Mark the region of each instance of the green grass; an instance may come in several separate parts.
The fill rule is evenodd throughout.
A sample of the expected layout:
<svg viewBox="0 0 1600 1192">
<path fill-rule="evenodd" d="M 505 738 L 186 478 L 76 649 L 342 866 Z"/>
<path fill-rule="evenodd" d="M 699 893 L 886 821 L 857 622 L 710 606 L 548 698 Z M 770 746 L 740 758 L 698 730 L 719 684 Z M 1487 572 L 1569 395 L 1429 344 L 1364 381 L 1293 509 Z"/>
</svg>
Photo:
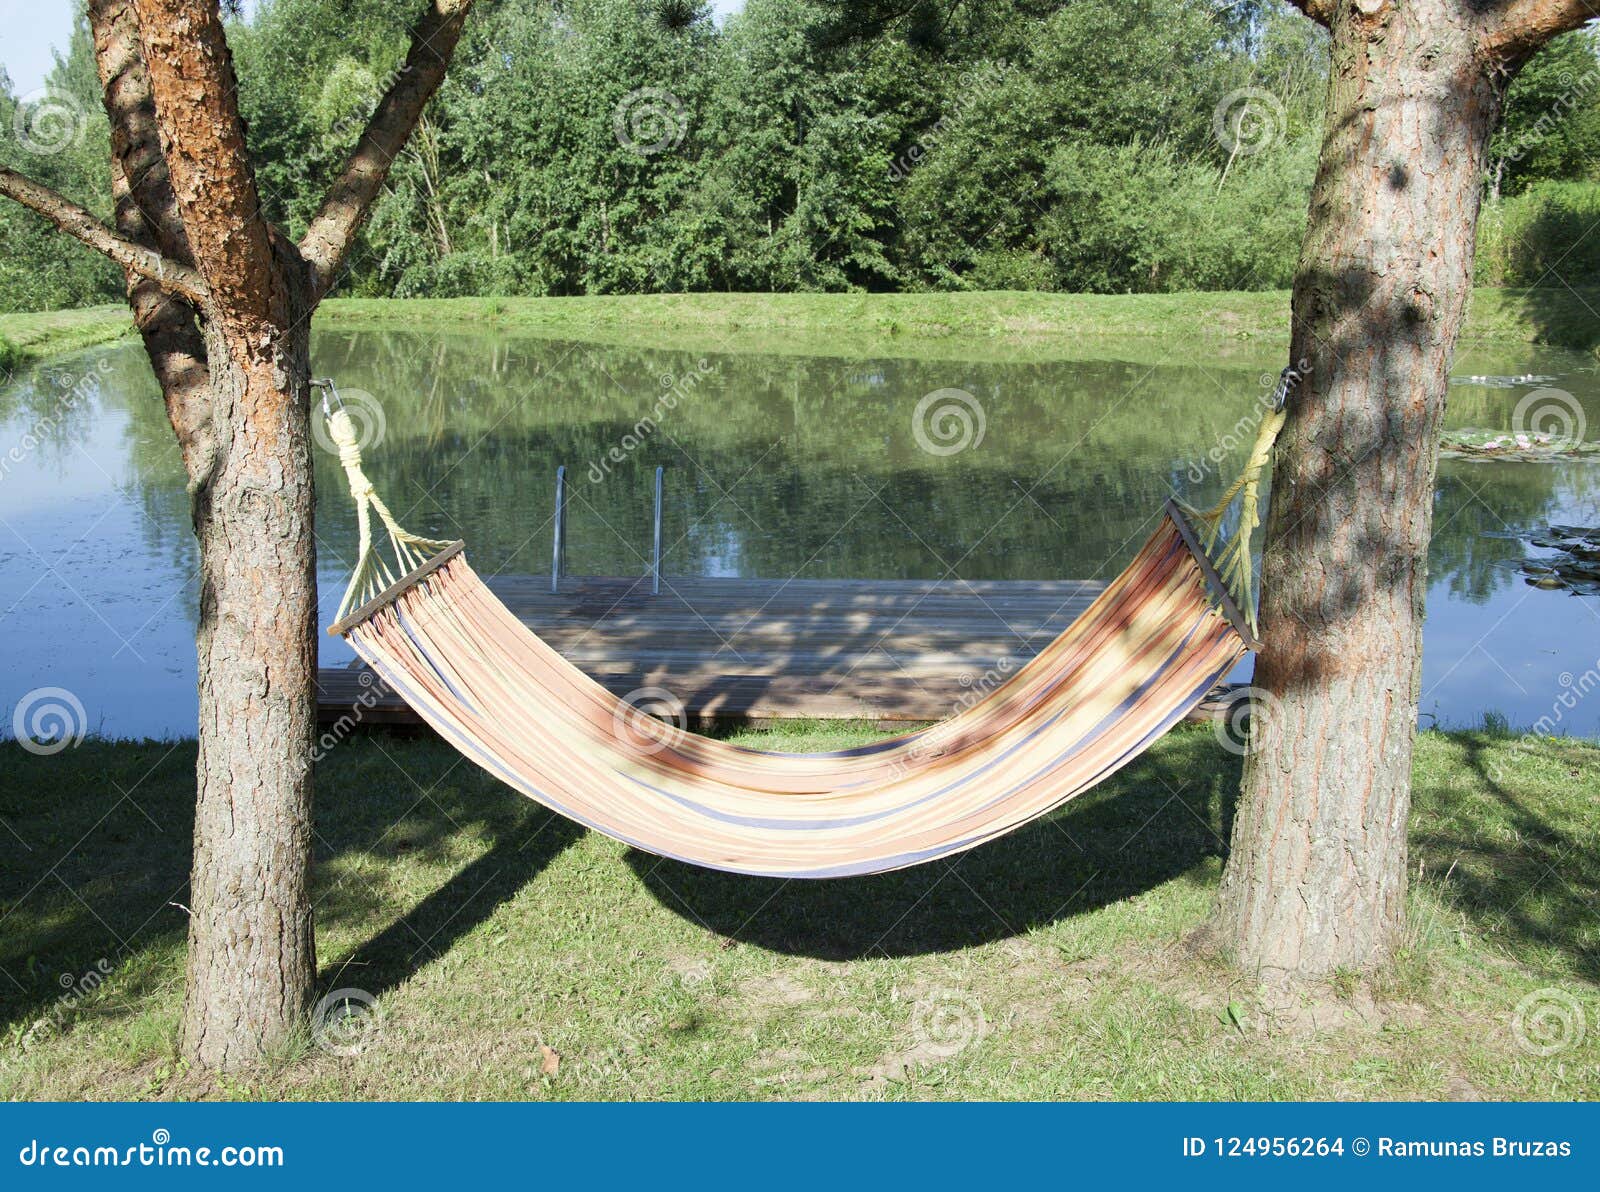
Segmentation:
<svg viewBox="0 0 1600 1192">
<path fill-rule="evenodd" d="M 973 358 L 991 350 L 1011 356 L 1024 349 L 1040 357 L 1140 359 L 1156 348 L 1164 355 L 1176 341 L 1219 356 L 1277 358 L 1289 338 L 1289 295 L 1284 292 L 1088 295 L 996 292 L 929 294 L 705 294 L 548 298 L 485 298 L 401 300 L 333 299 L 319 308 L 319 328 L 366 328 L 455 325 L 638 344 L 863 356 L 898 344 L 895 350 Z M 1582 349 L 1600 349 L 1600 288 L 1581 292 L 1566 290 L 1476 290 L 1464 341 L 1485 344 L 1543 343 Z M 0 315 L 0 369 L 13 370 L 25 363 L 129 335 L 129 317 L 122 307 L 106 306 L 73 311 Z"/>
<path fill-rule="evenodd" d="M 0 314 L 0 378 L 33 362 L 113 341 L 133 334 L 131 317 L 126 307 L 120 304 L 61 311 Z"/>
<path fill-rule="evenodd" d="M 1080 295 L 1015 292 L 919 294 L 709 294 L 555 298 L 477 298 L 397 301 L 352 299 L 327 302 L 319 315 L 322 326 L 355 326 L 468 323 L 547 334 L 679 345 L 727 342 L 729 347 L 847 355 L 881 350 L 885 340 L 904 340 L 920 354 L 948 353 L 968 357 L 986 345 L 1009 351 L 1019 347 L 1073 358 L 1138 353 L 1139 341 L 1189 342 L 1221 355 L 1280 352 L 1290 336 L 1288 292 Z M 1600 287 L 1581 292 L 1477 289 L 1463 337 L 1469 343 L 1510 344 L 1542 343 L 1581 349 L 1600 348 Z"/>
<path fill-rule="evenodd" d="M 1050 818 L 958 860 L 869 879 L 816 883 L 742 879 L 657 860 L 575 827 L 511 793 L 434 740 L 368 736 L 345 741 L 318 770 L 315 879 L 322 991 L 353 987 L 376 995 L 380 1016 L 355 1056 L 298 1046 L 250 1077 L 214 1082 L 177 1062 L 171 1041 L 181 1002 L 193 745 L 87 743 L 51 758 L 0 746 L 0 1097 L 535 1098 L 1278 1098 L 1593 1097 L 1600 1092 L 1600 927 L 1600 748 L 1562 741 L 1526 747 L 1497 733 L 1425 734 L 1419 743 L 1412 836 L 1413 924 L 1397 958 L 1374 976 L 1342 973 L 1327 988 L 1285 1001 L 1191 946 L 1214 896 L 1237 765 L 1204 729 L 1175 732 L 1131 768 Z M 1539 991 L 1576 1001 L 1590 1026 L 1584 1041 L 1546 1057 L 1519 1046 L 1512 1024 L 1519 1002 Z M 773 748 L 816 748 L 866 738 L 865 729 L 798 725 L 747 739 Z M 543 1045 L 560 1054 L 559 1071 L 542 1072 Z"/>
</svg>

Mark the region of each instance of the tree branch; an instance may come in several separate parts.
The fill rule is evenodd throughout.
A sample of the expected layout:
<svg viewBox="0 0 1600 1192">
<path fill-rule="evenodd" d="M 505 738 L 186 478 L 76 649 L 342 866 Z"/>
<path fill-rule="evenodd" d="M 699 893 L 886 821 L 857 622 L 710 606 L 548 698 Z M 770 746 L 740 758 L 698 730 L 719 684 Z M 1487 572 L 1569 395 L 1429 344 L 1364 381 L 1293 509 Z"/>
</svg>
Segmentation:
<svg viewBox="0 0 1600 1192">
<path fill-rule="evenodd" d="M 1482 48 L 1495 62 L 1518 64 L 1557 35 L 1580 28 L 1589 21 L 1600 18 L 1600 0 L 1513 0 L 1488 20 Z"/>
<path fill-rule="evenodd" d="M 300 243 L 301 254 L 315 269 L 317 299 L 331 287 L 336 275 L 382 187 L 394 162 L 444 77 L 473 0 L 430 0 L 413 29 L 410 50 L 392 85 L 376 107 L 362 135 L 335 182 L 331 186 Z"/>
<path fill-rule="evenodd" d="M 194 262 L 161 149 L 159 130 L 149 76 L 141 56 L 138 18 L 131 0 L 89 0 L 89 14 L 104 104 L 110 124 L 112 161 L 125 174 L 133 210 L 125 213 L 123 203 L 118 202 L 118 228 L 127 238 L 146 243 L 144 237 L 133 233 L 135 222 L 150 234 L 149 246 L 178 261 L 192 266 Z"/>
<path fill-rule="evenodd" d="M 207 284 L 197 270 L 164 257 L 158 252 L 126 239 L 108 227 L 87 210 L 56 192 L 6 167 L 0 167 L 0 194 L 10 198 L 40 215 L 62 231 L 106 256 L 124 268 L 157 283 L 163 289 L 202 304 L 208 299 Z"/>
<path fill-rule="evenodd" d="M 1337 8 L 1337 0 L 1289 0 L 1290 4 L 1316 23 L 1326 28 L 1330 28 Z"/>
<path fill-rule="evenodd" d="M 111 176 L 116 228 L 125 239 L 149 247 L 176 261 L 192 266 L 192 258 L 162 155 L 149 79 L 139 52 L 139 29 L 131 0 L 90 0 L 88 9 L 103 100 L 111 128 Z M 209 477 L 215 452 L 208 357 L 194 305 L 184 299 L 161 292 L 157 284 L 131 272 L 127 274 L 127 298 L 158 384 L 192 487 L 199 488 Z"/>
<path fill-rule="evenodd" d="M 290 304 L 273 249 L 271 232 L 261 212 L 259 194 L 237 106 L 237 81 L 216 0 L 134 0 L 144 61 L 162 135 L 169 183 L 198 269 L 205 278 L 211 294 L 211 315 L 237 330 L 254 336 L 253 324 L 288 325 Z"/>
</svg>

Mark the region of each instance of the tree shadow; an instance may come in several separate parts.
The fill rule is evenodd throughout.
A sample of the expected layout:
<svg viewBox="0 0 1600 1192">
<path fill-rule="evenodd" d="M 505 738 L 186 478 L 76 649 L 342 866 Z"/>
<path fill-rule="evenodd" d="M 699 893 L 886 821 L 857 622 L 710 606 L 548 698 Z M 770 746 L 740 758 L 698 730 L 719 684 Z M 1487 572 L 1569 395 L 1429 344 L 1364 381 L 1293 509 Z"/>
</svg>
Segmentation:
<svg viewBox="0 0 1600 1192">
<path fill-rule="evenodd" d="M 1057 812 L 961 856 L 887 874 L 821 881 L 756 878 L 720 873 L 630 850 L 627 863 L 662 905 L 720 935 L 783 953 L 839 961 L 873 956 L 908 956 L 950 951 L 1012 936 L 1130 898 L 1194 871 L 1202 863 L 1224 855 L 1238 779 L 1238 762 L 1220 750 L 1210 732 L 1181 732 L 1160 752 L 1152 753 Z"/>
<path fill-rule="evenodd" d="M 125 1015 L 168 992 L 181 972 L 187 926 L 194 801 L 195 744 L 89 742 L 57 757 L 38 757 L 14 746 L 0 744 L 0 1026 L 11 1026 L 24 1045 L 65 1029 L 90 1006 Z M 519 797 L 433 739 L 408 740 L 377 732 L 344 742 L 318 770 L 312 894 L 323 965 L 319 989 L 350 984 L 379 995 L 417 972 L 490 917 L 585 831 L 580 826 Z M 431 886 L 410 909 L 396 915 L 395 881 L 373 883 L 374 864 L 404 882 L 405 858 L 428 860 L 453 856 L 471 838 L 487 841 L 487 850 Z M 353 934 L 376 923 L 362 943 L 335 951 L 328 940 Z"/>
<path fill-rule="evenodd" d="M 1450 903 L 1474 922 L 1480 930 L 1538 966 L 1537 950 L 1547 949 L 1560 955 L 1588 980 L 1600 980 L 1600 859 L 1592 839 L 1558 825 L 1505 785 L 1501 771 L 1489 758 L 1492 751 L 1519 748 L 1515 743 L 1483 732 L 1456 737 L 1467 767 L 1480 781 L 1492 806 L 1484 812 L 1460 801 L 1459 790 L 1447 790 L 1451 803 L 1439 799 L 1437 826 L 1413 829 L 1412 847 L 1431 862 L 1439 882 L 1446 882 Z M 1566 753 L 1590 747 L 1538 739 L 1540 755 L 1579 772 L 1580 760 Z M 1418 799 L 1436 797 L 1419 782 Z"/>
<path fill-rule="evenodd" d="M 375 997 L 394 988 L 449 951 L 454 943 L 491 917 L 586 831 L 581 826 L 557 814 L 535 807 L 531 824 L 501 836 L 488 851 L 467 865 L 405 913 L 334 962 L 324 962 L 318 987 L 329 989 L 354 984 Z"/>
</svg>

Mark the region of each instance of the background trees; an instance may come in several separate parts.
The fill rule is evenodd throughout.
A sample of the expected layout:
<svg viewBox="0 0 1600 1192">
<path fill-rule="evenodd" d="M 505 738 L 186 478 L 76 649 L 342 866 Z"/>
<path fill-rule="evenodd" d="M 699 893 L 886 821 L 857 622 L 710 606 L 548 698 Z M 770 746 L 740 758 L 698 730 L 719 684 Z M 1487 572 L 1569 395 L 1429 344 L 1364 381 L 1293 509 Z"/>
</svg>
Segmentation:
<svg viewBox="0 0 1600 1192">
<path fill-rule="evenodd" d="M 496 0 L 464 38 L 457 65 L 398 159 L 350 264 L 344 291 L 368 295 L 556 294 L 702 290 L 1026 288 L 1106 292 L 1285 287 L 1292 278 L 1314 167 L 1327 72 L 1327 34 L 1271 0 L 1222 5 L 1215 0 L 1008 0 L 986 4 L 844 4 L 827 0 L 755 0 L 720 27 L 703 4 L 647 0 Z M 354 142 L 406 45 L 405 9 L 368 0 L 268 0 L 251 22 L 230 24 L 249 139 L 270 216 L 298 234 L 321 200 L 320 185 Z M 1533 285 L 1599 200 L 1600 92 L 1595 35 L 1579 31 L 1557 39 L 1530 62 L 1507 94 L 1505 123 L 1487 158 L 1482 282 Z M 119 282 L 92 258 L 61 253 L 22 212 L 0 212 L 1 303 L 34 307 L 103 301 Z M 109 210 L 109 181 L 88 134 L 74 151 L 50 158 L 48 183 L 100 213 Z M 57 84 L 94 110 L 93 63 L 85 34 L 59 67 Z M 9 133 L 16 96 L 0 94 L 0 154 L 19 151 Z"/>
<path fill-rule="evenodd" d="M 42 183 L 71 196 L 102 216 L 110 211 L 110 176 L 104 152 L 108 128 L 99 106 L 99 85 L 96 77 L 86 21 L 76 26 L 68 56 L 59 59 L 46 84 L 46 94 L 29 96 L 22 103 L 0 69 L 0 166 L 26 170 Z M 66 248 L 47 224 L 8 204 L 0 204 L 0 309 L 52 309 L 115 301 L 122 296 L 120 271 L 97 254 Z"/>
</svg>

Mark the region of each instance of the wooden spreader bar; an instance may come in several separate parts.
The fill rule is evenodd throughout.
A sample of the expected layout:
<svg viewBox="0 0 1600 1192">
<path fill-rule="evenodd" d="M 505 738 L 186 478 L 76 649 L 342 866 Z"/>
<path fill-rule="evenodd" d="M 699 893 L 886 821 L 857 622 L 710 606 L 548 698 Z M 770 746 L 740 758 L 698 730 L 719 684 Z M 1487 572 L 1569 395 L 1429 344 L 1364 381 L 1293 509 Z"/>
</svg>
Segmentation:
<svg viewBox="0 0 1600 1192">
<path fill-rule="evenodd" d="M 403 576 L 372 599 L 329 627 L 327 633 L 331 636 L 344 636 L 352 629 L 382 610 L 465 550 L 465 542 L 460 540 L 453 542 L 427 561 Z"/>
</svg>

